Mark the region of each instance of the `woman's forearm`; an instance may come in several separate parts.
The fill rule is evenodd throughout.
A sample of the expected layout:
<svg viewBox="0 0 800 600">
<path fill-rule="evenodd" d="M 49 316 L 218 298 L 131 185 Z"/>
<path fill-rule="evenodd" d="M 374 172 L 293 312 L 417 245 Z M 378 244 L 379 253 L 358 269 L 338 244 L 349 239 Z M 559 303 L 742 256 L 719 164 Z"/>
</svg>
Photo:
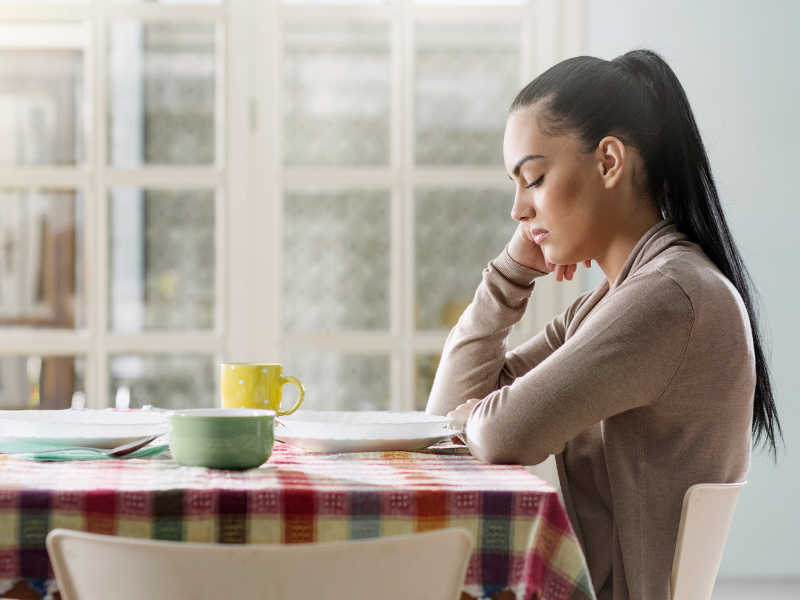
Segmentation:
<svg viewBox="0 0 800 600">
<path fill-rule="evenodd" d="M 426 411 L 430 414 L 445 414 L 471 398 L 482 398 L 497 389 L 506 360 L 506 341 L 512 328 L 523 317 L 533 290 L 535 278 L 546 274 L 519 265 L 504 251 L 498 258 L 489 263 L 473 300 L 447 338 Z"/>
</svg>

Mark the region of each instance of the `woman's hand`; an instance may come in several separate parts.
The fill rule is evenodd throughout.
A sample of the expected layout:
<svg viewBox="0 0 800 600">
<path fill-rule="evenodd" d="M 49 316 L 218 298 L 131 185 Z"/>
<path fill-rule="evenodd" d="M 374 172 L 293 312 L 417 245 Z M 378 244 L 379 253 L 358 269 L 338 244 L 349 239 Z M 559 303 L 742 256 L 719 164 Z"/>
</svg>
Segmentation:
<svg viewBox="0 0 800 600">
<path fill-rule="evenodd" d="M 518 226 L 508 246 L 508 253 L 514 261 L 528 268 L 543 272 L 555 272 L 556 281 L 571 280 L 577 268 L 577 264 L 565 265 L 558 265 L 551 263 L 545 259 L 541 248 L 530 235 L 530 228 L 522 221 Z M 591 266 L 591 260 L 587 260 L 582 262 L 587 268 Z"/>
<path fill-rule="evenodd" d="M 450 426 L 453 429 L 461 429 L 471 413 L 475 405 L 476 405 L 482 400 L 478 399 L 471 399 L 460 405 L 454 410 L 447 413 L 446 417 L 454 419 Z"/>
</svg>

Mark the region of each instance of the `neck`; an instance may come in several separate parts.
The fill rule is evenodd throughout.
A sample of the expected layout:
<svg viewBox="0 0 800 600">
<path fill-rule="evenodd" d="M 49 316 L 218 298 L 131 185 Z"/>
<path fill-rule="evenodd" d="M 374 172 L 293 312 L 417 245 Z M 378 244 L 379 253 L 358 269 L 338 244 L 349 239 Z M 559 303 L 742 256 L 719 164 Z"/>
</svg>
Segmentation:
<svg viewBox="0 0 800 600">
<path fill-rule="evenodd" d="M 648 212 L 637 219 L 631 220 L 613 234 L 601 255 L 597 255 L 594 259 L 605 275 L 609 283 L 613 287 L 625 262 L 638 242 L 647 231 L 662 219 L 661 213 Z"/>
</svg>

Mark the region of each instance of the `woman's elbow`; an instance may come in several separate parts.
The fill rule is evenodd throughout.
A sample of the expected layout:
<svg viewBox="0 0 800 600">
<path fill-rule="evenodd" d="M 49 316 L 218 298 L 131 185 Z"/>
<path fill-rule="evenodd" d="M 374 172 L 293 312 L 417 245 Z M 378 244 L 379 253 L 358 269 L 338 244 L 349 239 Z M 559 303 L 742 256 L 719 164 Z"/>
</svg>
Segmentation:
<svg viewBox="0 0 800 600">
<path fill-rule="evenodd" d="M 485 463 L 494 464 L 520 464 L 518 449 L 512 445 L 505 443 L 502 436 L 493 436 L 485 431 L 477 431 L 475 427 L 471 433 L 468 425 L 467 430 L 467 444 L 473 456 Z"/>
<path fill-rule="evenodd" d="M 472 454 L 481 461 L 488 464 L 511 464 L 529 466 L 535 465 L 544 461 L 548 458 L 549 454 L 545 453 L 517 452 L 501 448 L 478 448 L 471 445 L 469 447 Z"/>
<path fill-rule="evenodd" d="M 484 463 L 493 464 L 518 464 L 514 456 L 505 451 L 501 448 L 495 448 L 477 445 L 473 443 L 472 444 L 468 438 L 468 446 L 472 455 L 474 456 Z"/>
<path fill-rule="evenodd" d="M 491 464 L 508 464 L 531 465 L 539 464 L 547 459 L 549 455 L 562 451 L 563 447 L 555 453 L 556 448 L 546 447 L 534 439 L 513 440 L 513 436 L 502 435 L 498 436 L 487 435 L 486 431 L 474 431 L 471 437 L 468 425 L 467 430 L 467 441 L 469 449 L 474 456 L 483 462 Z"/>
</svg>

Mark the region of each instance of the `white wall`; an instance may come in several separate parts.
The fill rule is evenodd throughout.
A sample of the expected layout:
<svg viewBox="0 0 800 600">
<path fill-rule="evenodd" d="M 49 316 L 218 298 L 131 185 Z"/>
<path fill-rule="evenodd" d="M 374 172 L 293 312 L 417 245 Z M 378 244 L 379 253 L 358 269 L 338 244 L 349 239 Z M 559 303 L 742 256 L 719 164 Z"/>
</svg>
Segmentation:
<svg viewBox="0 0 800 600">
<path fill-rule="evenodd" d="M 687 91 L 711 158 L 711 162 L 732 229 L 763 300 L 772 347 L 772 371 L 786 443 L 786 453 L 776 467 L 765 454 L 754 457 L 746 488 L 741 493 L 719 575 L 741 577 L 800 576 L 800 444 L 800 406 L 796 400 L 800 384 L 800 312 L 797 299 L 800 295 L 800 178 L 800 3 L 794 0 L 750 2 L 739 0 L 587 0 L 587 54 L 609 59 L 639 46 L 658 50 L 670 63 Z"/>
</svg>

